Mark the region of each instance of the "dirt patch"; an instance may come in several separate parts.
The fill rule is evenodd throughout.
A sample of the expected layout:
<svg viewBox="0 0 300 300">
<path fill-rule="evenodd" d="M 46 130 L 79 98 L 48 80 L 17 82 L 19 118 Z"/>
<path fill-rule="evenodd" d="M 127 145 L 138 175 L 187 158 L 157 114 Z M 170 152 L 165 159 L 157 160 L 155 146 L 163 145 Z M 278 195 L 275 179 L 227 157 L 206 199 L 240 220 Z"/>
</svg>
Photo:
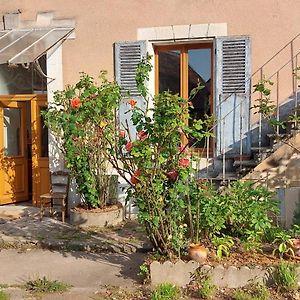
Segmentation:
<svg viewBox="0 0 300 300">
<path fill-rule="evenodd" d="M 88 211 L 90 213 L 110 212 L 111 211 L 117 210 L 123 207 L 121 203 L 116 203 L 118 204 L 109 205 L 102 208 L 98 208 L 88 209 L 88 207 L 86 206 L 80 205 L 82 206 L 78 206 L 72 209 L 79 212 L 84 212 Z"/>
</svg>

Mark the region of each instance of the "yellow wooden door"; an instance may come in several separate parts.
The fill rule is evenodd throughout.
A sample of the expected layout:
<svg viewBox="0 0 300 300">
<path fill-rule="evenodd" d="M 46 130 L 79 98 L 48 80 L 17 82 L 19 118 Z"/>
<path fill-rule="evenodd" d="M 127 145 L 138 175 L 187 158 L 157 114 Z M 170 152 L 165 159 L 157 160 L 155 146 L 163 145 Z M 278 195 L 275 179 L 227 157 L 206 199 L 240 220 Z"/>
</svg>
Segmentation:
<svg viewBox="0 0 300 300">
<path fill-rule="evenodd" d="M 32 200 L 33 205 L 39 206 L 40 195 L 50 192 L 49 158 L 48 155 L 48 129 L 44 125 L 43 119 L 41 115 L 41 111 L 47 107 L 47 98 L 41 95 L 37 95 L 31 102 L 31 117 L 32 139 L 32 187 L 33 191 Z"/>
<path fill-rule="evenodd" d="M 22 201 L 28 200 L 28 168 L 27 145 L 26 141 L 27 137 L 26 122 L 26 102 L 10 101 L 2 101 L 0 100 L 0 204 L 12 203 Z"/>
</svg>

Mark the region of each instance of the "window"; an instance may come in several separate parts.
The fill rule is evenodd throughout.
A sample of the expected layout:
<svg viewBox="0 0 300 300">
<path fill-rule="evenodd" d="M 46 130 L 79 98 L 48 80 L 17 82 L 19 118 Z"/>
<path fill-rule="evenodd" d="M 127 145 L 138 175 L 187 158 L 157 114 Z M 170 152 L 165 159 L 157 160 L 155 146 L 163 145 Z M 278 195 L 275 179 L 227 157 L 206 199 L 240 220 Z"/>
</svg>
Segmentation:
<svg viewBox="0 0 300 300">
<path fill-rule="evenodd" d="M 212 43 L 203 43 L 199 44 L 184 44 L 161 46 L 155 46 L 156 93 L 162 92 L 168 90 L 173 93 L 177 93 L 184 98 L 188 98 L 192 90 L 199 84 L 204 86 L 192 100 L 193 107 L 189 111 L 191 118 L 197 120 L 203 118 L 206 114 L 211 116 L 213 108 L 212 102 L 212 66 L 213 62 L 212 51 L 213 47 Z M 189 142 L 190 146 L 198 148 L 205 148 L 205 140 L 198 142 L 190 140 Z"/>
<path fill-rule="evenodd" d="M 115 70 L 116 80 L 125 90 L 129 90 L 138 102 L 137 106 L 142 107 L 143 99 L 137 92 L 135 78 L 136 67 L 143 57 L 145 57 L 148 49 L 153 46 L 155 53 L 152 63 L 155 67 L 155 76 L 151 72 L 149 89 L 152 93 L 170 89 L 174 93 L 178 92 L 182 96 L 187 98 L 191 89 L 199 82 L 206 86 L 193 101 L 195 108 L 189 112 L 194 119 L 201 118 L 205 113 L 214 114 L 217 122 L 214 128 L 214 141 L 209 143 L 209 152 L 213 152 L 215 157 L 221 157 L 224 152 L 228 157 L 238 155 L 242 151 L 246 155 L 251 152 L 250 111 L 251 74 L 250 41 L 250 36 L 216 36 L 210 41 L 192 42 L 183 42 L 171 45 L 162 45 L 162 39 L 155 37 L 150 41 L 143 40 L 126 42 L 118 42 L 114 44 Z M 126 104 L 122 102 L 119 107 L 118 114 L 118 119 L 120 123 L 128 117 Z M 199 149 L 205 147 L 204 141 L 193 146 Z M 135 136 L 134 126 L 129 125 L 130 135 Z M 151 84 L 155 81 L 155 87 Z M 189 141 L 191 145 L 194 141 Z"/>
</svg>

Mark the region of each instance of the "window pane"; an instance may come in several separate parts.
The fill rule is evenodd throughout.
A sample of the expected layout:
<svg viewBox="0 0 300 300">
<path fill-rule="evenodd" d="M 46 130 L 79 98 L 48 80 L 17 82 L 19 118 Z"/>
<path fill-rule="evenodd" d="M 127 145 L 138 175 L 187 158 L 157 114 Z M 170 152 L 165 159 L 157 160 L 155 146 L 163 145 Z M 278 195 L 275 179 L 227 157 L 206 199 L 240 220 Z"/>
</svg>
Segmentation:
<svg viewBox="0 0 300 300">
<path fill-rule="evenodd" d="M 173 50 L 171 51 L 160 51 L 159 54 L 159 92 L 167 91 L 168 90 L 174 94 L 179 93 L 180 95 L 180 51 L 178 50 Z"/>
<path fill-rule="evenodd" d="M 32 94 L 45 93 L 47 88 L 46 80 L 32 63 L 30 63 L 27 69 L 20 65 L 16 65 L 0 64 L 0 94 Z M 39 60 L 40 67 L 45 75 L 47 71 L 46 68 L 46 59 L 44 55 Z"/>
<path fill-rule="evenodd" d="M 211 93 L 211 49 L 206 48 L 202 49 L 192 49 L 188 50 L 188 90 L 190 95 L 193 88 L 197 87 L 198 83 L 199 83 L 205 87 L 200 90 L 192 100 L 193 107 L 189 111 L 191 118 L 197 120 L 203 118 L 205 114 L 211 115 L 210 95 Z M 205 147 L 205 141 L 203 140 L 194 145 L 196 147 Z M 190 140 L 190 144 L 194 144 L 194 142 Z"/>
<path fill-rule="evenodd" d="M 21 109 L 17 108 L 4 108 L 4 133 L 3 131 L 4 139 L 4 154 L 7 156 L 16 156 L 21 155 L 21 146 L 20 148 L 21 142 Z"/>
<path fill-rule="evenodd" d="M 40 122 L 41 126 L 40 133 L 41 153 L 41 157 L 48 157 L 48 129 L 45 124 L 44 121 L 44 119 L 41 115 L 40 117 Z M 44 107 L 40 110 L 42 111 L 46 109 L 46 107 Z"/>
</svg>

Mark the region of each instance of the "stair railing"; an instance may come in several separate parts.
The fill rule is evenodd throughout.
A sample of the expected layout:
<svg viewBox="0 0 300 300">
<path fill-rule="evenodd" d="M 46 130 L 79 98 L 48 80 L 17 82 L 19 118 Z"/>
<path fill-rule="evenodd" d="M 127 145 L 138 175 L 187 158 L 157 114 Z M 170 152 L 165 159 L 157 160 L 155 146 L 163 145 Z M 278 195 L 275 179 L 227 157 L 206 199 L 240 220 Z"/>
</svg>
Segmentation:
<svg viewBox="0 0 300 300">
<path fill-rule="evenodd" d="M 300 43 L 295 52 L 295 43 L 300 41 L 300 32 L 289 42 L 278 51 L 259 68 L 251 76 L 248 80 L 252 82 L 256 81 L 255 83 L 264 79 L 273 81 L 274 83 L 272 90 L 272 98 L 275 93 L 276 116 L 276 120 L 279 121 L 281 117 L 280 114 L 280 99 L 288 98 L 290 95 L 294 102 L 295 114 L 298 106 L 297 91 L 298 78 L 295 76 L 295 72 L 299 67 Z M 243 163 L 242 165 L 243 157 L 243 120 L 242 101 L 224 116 L 216 121 L 209 131 L 215 132 L 217 126 L 221 124 L 222 128 L 221 133 L 222 133 L 221 142 L 222 147 L 221 151 L 222 161 L 222 174 L 221 178 L 223 182 L 231 180 L 227 178 L 226 166 L 226 156 L 225 141 L 226 137 L 224 133 L 225 119 L 239 107 L 240 107 L 240 131 L 239 129 L 240 137 L 240 148 L 239 161 L 240 173 L 243 169 Z M 266 78 L 265 70 L 267 73 L 267 69 L 275 60 L 281 54 L 286 54 L 290 57 L 285 63 L 270 75 Z M 258 111 L 258 151 L 259 155 L 261 157 L 263 141 L 263 121 L 262 114 Z M 206 154 L 206 169 L 207 179 L 212 180 L 215 178 L 209 178 L 209 162 L 210 156 L 209 147 L 210 139 L 206 138 L 205 144 L 207 149 Z M 291 89 L 288 89 L 285 93 L 285 97 L 280 94 L 280 88 L 284 79 L 291 84 Z M 218 104 L 221 104 L 237 93 L 242 86 L 238 86 L 235 91 L 229 95 Z M 276 133 L 279 134 L 280 130 L 279 124 L 276 127 Z M 254 102 L 251 95 L 251 107 L 253 110 Z M 283 76 L 285 71 L 289 75 L 284 77 Z M 291 69 L 287 72 L 286 68 L 290 67 Z M 285 87 L 290 84 L 285 83 Z"/>
</svg>

